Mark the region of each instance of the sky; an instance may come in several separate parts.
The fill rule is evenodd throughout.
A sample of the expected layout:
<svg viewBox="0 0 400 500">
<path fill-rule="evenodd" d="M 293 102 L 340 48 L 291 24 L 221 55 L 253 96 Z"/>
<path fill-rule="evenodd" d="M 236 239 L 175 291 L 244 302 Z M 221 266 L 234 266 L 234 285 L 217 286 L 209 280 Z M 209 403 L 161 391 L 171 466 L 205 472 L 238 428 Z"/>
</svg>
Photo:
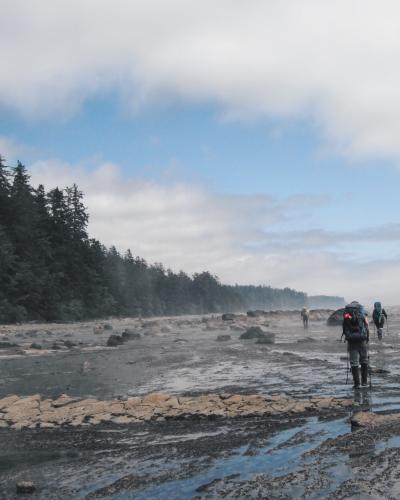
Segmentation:
<svg viewBox="0 0 400 500">
<path fill-rule="evenodd" d="M 28 167 L 34 186 L 42 182 L 47 189 L 77 184 L 83 190 L 90 218 L 89 235 L 124 252 L 130 248 L 135 255 L 190 273 L 209 270 L 225 283 L 258 284 L 295 288 L 311 294 L 338 295 L 368 303 L 379 299 L 388 304 L 399 304 L 400 260 L 399 190 L 400 186 L 400 7 L 396 1 L 348 0 L 251 0 L 168 0 L 64 0 L 0 0 L 0 152 L 12 166 L 18 158 Z"/>
</svg>

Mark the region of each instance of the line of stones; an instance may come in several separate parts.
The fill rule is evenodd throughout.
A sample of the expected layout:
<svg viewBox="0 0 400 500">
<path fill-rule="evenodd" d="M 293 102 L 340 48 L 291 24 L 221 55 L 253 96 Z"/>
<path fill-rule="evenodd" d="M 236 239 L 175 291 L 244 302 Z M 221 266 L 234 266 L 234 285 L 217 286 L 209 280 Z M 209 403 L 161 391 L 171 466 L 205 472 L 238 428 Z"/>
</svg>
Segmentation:
<svg viewBox="0 0 400 500">
<path fill-rule="evenodd" d="M 39 394 L 23 397 L 12 395 L 0 399 L 0 427 L 16 429 L 31 428 L 50 428 L 62 425 L 77 426 L 99 424 L 105 422 L 124 424 L 154 420 L 160 421 L 168 419 L 191 418 L 227 418 L 261 416 L 272 416 L 310 412 L 316 412 L 326 409 L 340 409 L 349 407 L 354 404 L 352 400 L 332 398 L 311 398 L 303 400 L 291 399 L 285 396 L 238 395 L 226 394 L 210 394 L 193 397 L 184 397 L 159 393 L 152 393 L 142 397 L 135 397 L 124 400 L 101 400 L 76 398 L 63 394 L 57 400 L 43 399 Z"/>
</svg>

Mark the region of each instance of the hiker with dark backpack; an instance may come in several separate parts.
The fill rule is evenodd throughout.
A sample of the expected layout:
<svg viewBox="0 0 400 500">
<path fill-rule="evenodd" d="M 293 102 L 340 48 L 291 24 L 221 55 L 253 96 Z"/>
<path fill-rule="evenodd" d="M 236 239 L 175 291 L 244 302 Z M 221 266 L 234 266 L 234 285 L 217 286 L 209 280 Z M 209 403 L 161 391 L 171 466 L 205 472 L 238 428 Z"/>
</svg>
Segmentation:
<svg viewBox="0 0 400 500">
<path fill-rule="evenodd" d="M 342 337 L 344 336 L 346 341 L 350 360 L 350 364 L 354 383 L 354 389 L 360 388 L 360 380 L 359 365 L 361 365 L 361 386 L 365 387 L 368 386 L 368 355 L 369 327 L 366 313 L 362 305 L 355 300 L 345 307 L 343 315 L 343 330 Z"/>
<path fill-rule="evenodd" d="M 382 307 L 381 302 L 375 302 L 374 304 L 374 308 L 372 317 L 378 334 L 378 337 L 381 341 L 382 337 L 384 324 L 385 324 L 385 320 L 387 320 L 387 314 L 384 308 Z"/>
</svg>

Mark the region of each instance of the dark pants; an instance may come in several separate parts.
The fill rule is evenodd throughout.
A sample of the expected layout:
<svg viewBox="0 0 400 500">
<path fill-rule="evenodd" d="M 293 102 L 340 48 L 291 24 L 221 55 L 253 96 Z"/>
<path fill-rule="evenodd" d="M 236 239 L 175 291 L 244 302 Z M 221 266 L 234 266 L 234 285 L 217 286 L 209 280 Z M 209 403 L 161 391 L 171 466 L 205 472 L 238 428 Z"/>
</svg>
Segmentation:
<svg viewBox="0 0 400 500">
<path fill-rule="evenodd" d="M 366 341 L 356 341 L 350 342 L 349 340 L 348 345 L 348 350 L 350 359 L 350 363 L 351 367 L 357 367 L 361 364 L 368 364 L 368 350 Z"/>
</svg>

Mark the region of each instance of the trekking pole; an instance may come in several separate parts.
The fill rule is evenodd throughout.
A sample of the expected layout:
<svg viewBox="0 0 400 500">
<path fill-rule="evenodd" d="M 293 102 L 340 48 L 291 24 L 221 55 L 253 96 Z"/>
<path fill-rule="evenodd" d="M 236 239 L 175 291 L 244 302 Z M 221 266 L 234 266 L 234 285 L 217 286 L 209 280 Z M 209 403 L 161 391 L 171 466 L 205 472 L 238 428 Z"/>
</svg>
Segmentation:
<svg viewBox="0 0 400 500">
<path fill-rule="evenodd" d="M 370 363 L 369 344 L 368 346 L 368 363 L 369 379 L 370 379 L 369 382 L 370 390 L 372 390 L 372 369 Z"/>
<path fill-rule="evenodd" d="M 346 385 L 348 384 L 349 372 L 349 352 L 347 352 L 347 363 L 346 378 Z"/>
</svg>

